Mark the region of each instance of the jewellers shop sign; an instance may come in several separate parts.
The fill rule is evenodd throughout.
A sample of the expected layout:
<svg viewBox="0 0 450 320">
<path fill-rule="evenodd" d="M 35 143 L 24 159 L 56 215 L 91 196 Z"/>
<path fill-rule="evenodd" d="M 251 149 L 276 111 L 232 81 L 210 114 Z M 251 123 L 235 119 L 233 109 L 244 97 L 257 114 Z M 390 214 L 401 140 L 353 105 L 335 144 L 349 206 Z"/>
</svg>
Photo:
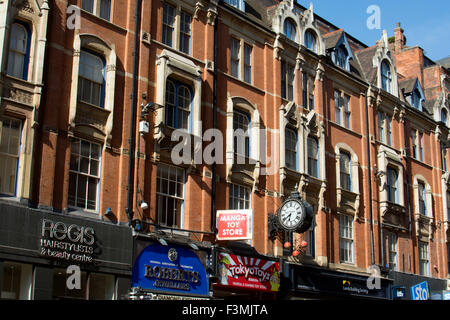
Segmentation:
<svg viewBox="0 0 450 320">
<path fill-rule="evenodd" d="M 218 256 L 219 262 L 218 271 L 219 285 L 230 287 L 267 292 L 275 292 L 279 291 L 280 285 L 280 263 L 278 262 L 261 259 L 254 257 L 241 256 L 225 253 L 219 253 Z"/>
<path fill-rule="evenodd" d="M 165 246 L 158 244 L 153 244 L 146 247 L 137 258 L 134 265 L 132 273 L 132 287 L 138 287 L 145 290 L 175 294 L 195 296 L 208 296 L 209 292 L 209 284 L 207 275 L 203 264 L 199 257 L 190 249 L 177 245 L 171 245 Z"/>
<path fill-rule="evenodd" d="M 93 228 L 74 224 L 69 224 L 59 221 L 55 221 L 48 219 L 43 219 L 41 227 L 40 249 L 39 251 L 41 256 L 53 259 L 79 263 L 85 263 L 89 264 L 94 262 L 93 258 L 95 239 L 95 232 Z"/>
</svg>

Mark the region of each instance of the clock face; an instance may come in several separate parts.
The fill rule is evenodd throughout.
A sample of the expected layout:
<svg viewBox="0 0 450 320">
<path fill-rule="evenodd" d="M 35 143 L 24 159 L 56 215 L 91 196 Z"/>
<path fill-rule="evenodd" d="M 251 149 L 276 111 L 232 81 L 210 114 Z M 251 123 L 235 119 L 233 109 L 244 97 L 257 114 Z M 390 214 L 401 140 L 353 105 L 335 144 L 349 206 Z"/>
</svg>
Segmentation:
<svg viewBox="0 0 450 320">
<path fill-rule="evenodd" d="M 298 227 L 301 222 L 304 211 L 303 206 L 299 202 L 295 200 L 291 200 L 284 203 L 279 213 L 279 221 L 282 227 L 289 230 L 294 230 Z"/>
</svg>

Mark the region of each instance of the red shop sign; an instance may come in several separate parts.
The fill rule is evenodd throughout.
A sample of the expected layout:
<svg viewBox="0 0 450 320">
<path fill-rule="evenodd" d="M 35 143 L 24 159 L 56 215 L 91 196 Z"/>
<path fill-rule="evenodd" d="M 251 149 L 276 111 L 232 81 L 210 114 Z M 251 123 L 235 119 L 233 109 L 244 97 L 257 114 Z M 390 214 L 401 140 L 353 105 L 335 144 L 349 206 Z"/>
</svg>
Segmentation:
<svg viewBox="0 0 450 320">
<path fill-rule="evenodd" d="M 280 285 L 280 262 L 270 261 L 252 257 L 240 256 L 224 253 L 218 253 L 219 264 L 218 269 L 219 285 L 236 288 L 269 292 L 278 292 Z"/>
<path fill-rule="evenodd" d="M 217 213 L 217 223 L 218 229 L 217 240 L 252 240 L 252 210 L 218 210 Z"/>
</svg>

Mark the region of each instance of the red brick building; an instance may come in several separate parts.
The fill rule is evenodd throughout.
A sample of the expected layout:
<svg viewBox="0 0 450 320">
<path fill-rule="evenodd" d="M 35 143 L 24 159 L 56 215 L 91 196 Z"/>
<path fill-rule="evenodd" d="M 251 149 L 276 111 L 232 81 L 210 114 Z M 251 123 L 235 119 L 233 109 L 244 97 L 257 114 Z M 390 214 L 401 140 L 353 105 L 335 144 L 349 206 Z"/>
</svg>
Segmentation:
<svg viewBox="0 0 450 320">
<path fill-rule="evenodd" d="M 374 46 L 369 47 L 309 9 L 291 1 L 259 0 L 213 1 L 150 1 L 60 0 L 0 4 L 6 13 L 3 35 L 0 120 L 5 133 L 0 144 L 9 146 L 18 137 L 27 143 L 1 157 L 16 167 L 8 167 L 9 183 L 0 182 L 6 205 L 21 200 L 24 206 L 69 217 L 130 229 L 145 244 L 163 243 L 194 248 L 212 279 L 210 288 L 214 298 L 239 294 L 255 297 L 320 297 L 341 296 L 391 299 L 393 286 L 408 287 L 427 280 L 432 291 L 448 290 L 449 180 L 447 169 L 449 86 L 448 70 L 426 57 L 421 47 L 407 47 L 403 29 L 398 25 L 390 39 L 385 32 Z M 216 251 L 247 258 L 281 262 L 281 276 L 287 279 L 285 287 L 270 293 L 213 285 Z M 314 222 L 310 230 L 301 234 L 273 230 L 273 218 L 293 190 L 313 207 Z M 250 210 L 250 241 L 216 241 L 216 210 Z M 126 277 L 133 277 L 130 266 L 116 274 L 105 266 L 104 275 L 114 276 L 115 293 L 106 297 L 117 298 L 126 291 Z M 381 287 L 370 291 L 365 285 L 374 264 L 382 275 Z M 297 257 L 283 245 L 286 241 L 297 247 L 303 240 L 308 244 Z M 4 252 L 0 257 L 5 266 L 16 260 Z M 334 278 L 354 282 L 349 289 Z M 179 133 L 186 140 L 183 146 L 173 136 Z M 142 247 L 135 244 L 132 264 Z M 217 165 L 208 160 L 214 148 Z M 86 266 L 87 279 L 94 272 Z M 301 277 L 310 274 L 311 284 Z M 221 136 L 210 132 L 215 127 Z"/>
</svg>

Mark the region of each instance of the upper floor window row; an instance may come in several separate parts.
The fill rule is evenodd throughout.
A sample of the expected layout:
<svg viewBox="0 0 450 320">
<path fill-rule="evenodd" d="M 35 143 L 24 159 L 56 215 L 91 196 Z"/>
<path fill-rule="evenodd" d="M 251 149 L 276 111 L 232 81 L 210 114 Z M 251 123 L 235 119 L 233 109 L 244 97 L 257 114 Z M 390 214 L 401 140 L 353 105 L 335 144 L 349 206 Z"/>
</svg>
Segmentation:
<svg viewBox="0 0 450 320">
<path fill-rule="evenodd" d="M 235 38 L 231 38 L 230 49 L 230 73 L 232 76 L 251 84 L 252 82 L 252 55 L 253 47 L 241 40 Z"/>
<path fill-rule="evenodd" d="M 82 9 L 83 9 L 103 19 L 110 21 L 111 15 L 111 0 L 83 0 L 82 3 Z"/>
<path fill-rule="evenodd" d="M 163 3 L 163 14 L 162 37 L 162 42 L 167 45 L 182 52 L 186 54 L 191 54 L 191 34 L 192 16 L 179 8 L 178 8 L 167 3 Z"/>
</svg>

